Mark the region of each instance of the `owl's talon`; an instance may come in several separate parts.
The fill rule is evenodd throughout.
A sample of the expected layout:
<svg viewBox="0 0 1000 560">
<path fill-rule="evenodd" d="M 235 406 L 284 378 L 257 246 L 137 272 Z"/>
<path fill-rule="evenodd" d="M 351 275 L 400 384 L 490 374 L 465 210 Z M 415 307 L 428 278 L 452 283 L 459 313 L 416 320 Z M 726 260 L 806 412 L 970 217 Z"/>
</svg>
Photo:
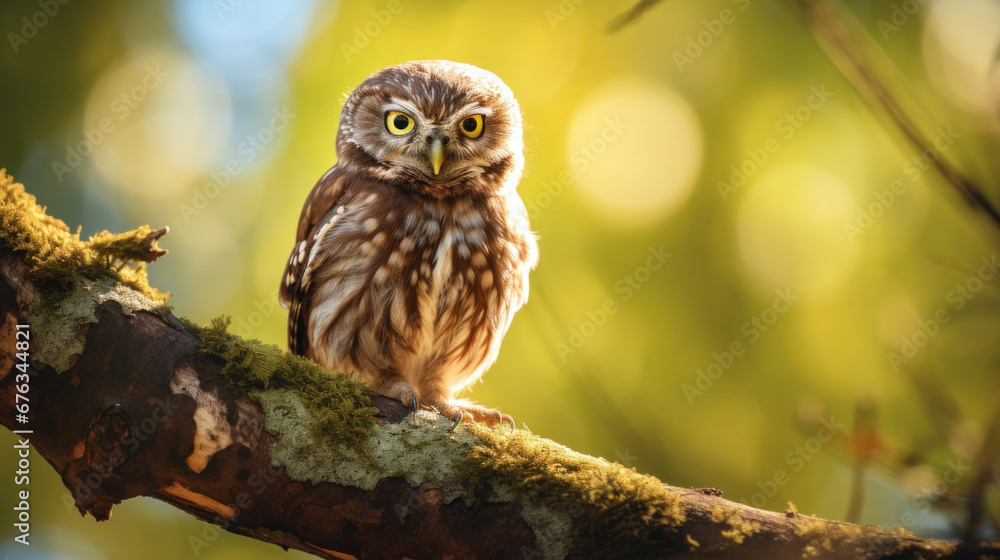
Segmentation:
<svg viewBox="0 0 1000 560">
<path fill-rule="evenodd" d="M 516 426 L 514 420 L 510 415 L 506 414 L 501 414 L 501 418 L 500 425 L 506 423 L 510 424 L 511 432 L 512 433 L 516 430 Z"/>
<path fill-rule="evenodd" d="M 464 417 L 464 412 L 460 410 L 459 410 L 455 418 L 453 426 L 452 425 L 451 431 L 455 431 L 461 423 Z"/>
<path fill-rule="evenodd" d="M 411 394 L 410 397 L 412 412 L 415 413 L 417 412 L 418 408 L 417 398 L 416 395 Z"/>
</svg>

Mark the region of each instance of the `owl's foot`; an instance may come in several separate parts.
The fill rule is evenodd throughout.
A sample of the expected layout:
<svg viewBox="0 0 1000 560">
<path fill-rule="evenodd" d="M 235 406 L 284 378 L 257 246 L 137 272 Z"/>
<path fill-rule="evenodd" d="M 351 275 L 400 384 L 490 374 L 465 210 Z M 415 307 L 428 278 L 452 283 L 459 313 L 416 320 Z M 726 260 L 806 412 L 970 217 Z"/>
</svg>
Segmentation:
<svg viewBox="0 0 1000 560">
<path fill-rule="evenodd" d="M 491 427 L 497 426 L 506 423 L 510 425 L 512 432 L 515 428 L 515 423 L 511 416 L 502 413 L 496 410 L 485 407 L 463 400 L 451 400 L 433 404 L 441 414 L 454 420 L 454 429 L 463 421 L 473 421 L 483 423 Z"/>
<path fill-rule="evenodd" d="M 509 415 L 501 413 L 501 420 L 499 424 L 508 423 L 510 426 L 512 434 L 516 428 L 513 418 Z M 459 410 L 459 411 L 455 417 L 453 425 L 450 431 L 455 431 L 461 423 L 465 415 L 463 411 Z M 498 424 L 487 424 L 493 426 Z"/>
<path fill-rule="evenodd" d="M 417 393 L 407 382 L 396 380 L 385 382 L 376 387 L 376 392 L 385 396 L 399 401 L 405 406 L 409 407 L 414 414 L 419 408 Z"/>
<path fill-rule="evenodd" d="M 452 426 L 451 431 L 455 431 L 461 423 L 464 417 L 464 413 L 460 410 L 459 410 Z"/>
</svg>

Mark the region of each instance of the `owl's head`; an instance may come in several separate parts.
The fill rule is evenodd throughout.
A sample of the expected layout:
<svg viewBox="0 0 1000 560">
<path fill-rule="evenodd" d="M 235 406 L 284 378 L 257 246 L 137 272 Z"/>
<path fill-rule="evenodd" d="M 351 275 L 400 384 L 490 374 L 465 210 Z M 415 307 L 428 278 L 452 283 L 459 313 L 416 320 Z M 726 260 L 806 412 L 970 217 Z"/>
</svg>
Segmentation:
<svg viewBox="0 0 1000 560">
<path fill-rule="evenodd" d="M 470 65 L 441 60 L 409 62 L 388 67 L 373 74 L 350 94 L 342 111 L 337 140 L 338 159 L 357 164 L 380 179 L 438 197 L 474 192 L 487 194 L 499 189 L 515 186 L 523 166 L 521 116 L 519 106 L 510 89 L 494 74 Z"/>
</svg>

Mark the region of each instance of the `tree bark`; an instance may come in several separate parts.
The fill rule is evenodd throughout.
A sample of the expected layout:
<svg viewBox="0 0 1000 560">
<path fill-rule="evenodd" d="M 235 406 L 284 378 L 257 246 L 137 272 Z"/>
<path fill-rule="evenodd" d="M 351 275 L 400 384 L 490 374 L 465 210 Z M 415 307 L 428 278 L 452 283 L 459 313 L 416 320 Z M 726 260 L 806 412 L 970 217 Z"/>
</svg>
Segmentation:
<svg viewBox="0 0 1000 560">
<path fill-rule="evenodd" d="M 84 349 L 73 354 L 64 372 L 34 360 L 28 394 L 31 406 L 28 424 L 19 424 L 12 413 L 0 414 L 0 422 L 10 430 L 33 429 L 23 437 L 59 473 L 81 512 L 102 521 L 110 519 L 114 504 L 136 496 L 154 497 L 231 532 L 326 558 L 394 559 L 669 558 L 874 558 L 909 559 L 970 557 L 954 544 L 788 513 L 769 512 L 722 499 L 718 490 L 676 488 L 653 481 L 653 494 L 596 485 L 588 480 L 532 481 L 534 495 L 499 478 L 467 483 L 493 486 L 484 498 L 470 492 L 450 499 L 446 481 L 429 479 L 415 485 L 405 476 L 385 476 L 372 485 L 315 481 L 290 471 L 275 452 L 282 436 L 268 429 L 268 413 L 259 401 L 234 388 L 222 371 L 225 359 L 199 351 L 202 341 L 170 313 L 138 309 L 112 298 L 95 305 L 93 316 L 76 334 Z M 0 401 L 5 411 L 12 411 L 18 391 L 16 347 L 18 325 L 45 300 L 23 255 L 0 241 Z M 370 398 L 376 421 L 373 438 L 393 426 L 407 432 L 415 416 L 399 403 L 374 395 Z M 629 484 L 652 480 L 600 460 L 581 456 L 531 435 L 532 441 L 554 454 L 544 461 L 560 461 L 561 453 L 592 469 L 613 468 Z M 605 523 L 600 535 L 573 533 L 572 526 L 621 518 L 623 524 Z M 677 504 L 677 515 L 653 517 L 654 502 Z M 211 543 L 210 535 L 191 535 L 193 552 Z M 461 448 L 465 462 L 475 463 L 479 447 Z M 441 438 L 458 437 L 431 419 L 431 426 Z M 378 459 L 389 469 L 408 456 Z M 477 427 L 468 441 L 484 441 L 485 428 Z M 556 493 L 582 496 L 563 511 L 566 499 Z M 496 432 L 496 441 L 515 436 Z M 462 425 L 456 433 L 473 429 Z"/>
</svg>

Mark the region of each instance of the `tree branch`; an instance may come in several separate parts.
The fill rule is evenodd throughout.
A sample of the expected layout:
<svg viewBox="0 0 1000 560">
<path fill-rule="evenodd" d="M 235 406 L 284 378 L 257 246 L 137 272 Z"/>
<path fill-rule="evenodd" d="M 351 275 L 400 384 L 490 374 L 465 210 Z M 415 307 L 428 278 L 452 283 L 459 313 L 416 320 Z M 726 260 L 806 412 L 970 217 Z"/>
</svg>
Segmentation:
<svg viewBox="0 0 1000 560">
<path fill-rule="evenodd" d="M 716 490 L 675 488 L 616 464 L 579 454 L 527 432 L 463 425 L 452 432 L 450 421 L 428 410 L 412 415 L 406 408 L 303 359 L 225 333 L 223 321 L 201 328 L 182 322 L 143 294 L 144 277 L 131 276 L 133 287 L 106 281 L 120 272 L 110 267 L 103 278 L 86 262 L 89 276 L 77 274 L 52 284 L 47 264 L 59 248 L 85 241 L 55 234 L 64 225 L 47 217 L 22 188 L 0 172 L 0 399 L 10 411 L 23 381 L 14 350 L 20 325 L 30 324 L 32 361 L 28 392 L 31 406 L 28 424 L 15 423 L 14 414 L 0 414 L 0 422 L 10 430 L 31 429 L 30 444 L 60 474 L 81 512 L 107 521 L 115 504 L 136 496 L 151 496 L 229 531 L 329 559 L 468 558 L 816 558 L 960 558 L 955 543 L 921 539 L 903 533 L 757 509 L 722 499 Z M 31 226 L 57 247 L 35 247 L 41 239 L 17 228 Z M 201 533 L 188 539 L 195 552 L 212 540 Z M 152 240 L 146 247 L 150 255 L 159 253 Z M 74 339 L 73 345 L 43 331 Z M 162 233 L 145 231 L 136 241 Z M 48 363 L 67 364 L 62 372 Z"/>
</svg>

